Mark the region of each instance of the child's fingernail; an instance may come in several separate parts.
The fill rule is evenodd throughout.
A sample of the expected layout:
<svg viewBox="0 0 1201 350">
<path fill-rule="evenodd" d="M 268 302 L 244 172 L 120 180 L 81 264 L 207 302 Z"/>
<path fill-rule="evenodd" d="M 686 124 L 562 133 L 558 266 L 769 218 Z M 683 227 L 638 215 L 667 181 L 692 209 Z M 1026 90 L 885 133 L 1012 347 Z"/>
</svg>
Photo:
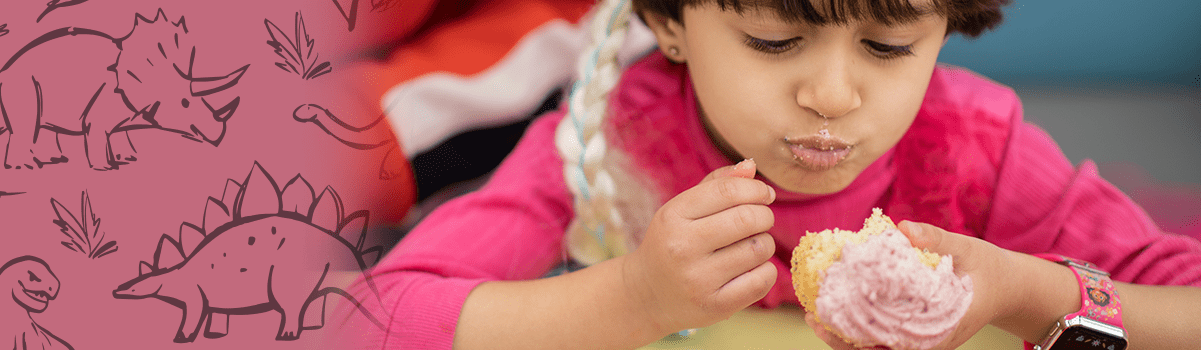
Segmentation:
<svg viewBox="0 0 1201 350">
<path fill-rule="evenodd" d="M 922 232 L 922 229 L 920 225 L 914 222 L 910 221 L 906 221 L 907 229 L 913 237 L 920 236 Z"/>
</svg>

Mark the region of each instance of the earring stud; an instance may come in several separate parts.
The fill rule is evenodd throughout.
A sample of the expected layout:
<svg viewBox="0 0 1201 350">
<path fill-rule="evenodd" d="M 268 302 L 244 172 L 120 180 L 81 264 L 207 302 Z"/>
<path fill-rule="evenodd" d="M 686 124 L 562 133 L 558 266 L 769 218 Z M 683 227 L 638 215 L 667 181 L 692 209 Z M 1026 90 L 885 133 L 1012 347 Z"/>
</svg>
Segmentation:
<svg viewBox="0 0 1201 350">
<path fill-rule="evenodd" d="M 680 54 L 678 48 L 673 46 L 668 49 L 669 55 L 675 58 Z"/>
</svg>

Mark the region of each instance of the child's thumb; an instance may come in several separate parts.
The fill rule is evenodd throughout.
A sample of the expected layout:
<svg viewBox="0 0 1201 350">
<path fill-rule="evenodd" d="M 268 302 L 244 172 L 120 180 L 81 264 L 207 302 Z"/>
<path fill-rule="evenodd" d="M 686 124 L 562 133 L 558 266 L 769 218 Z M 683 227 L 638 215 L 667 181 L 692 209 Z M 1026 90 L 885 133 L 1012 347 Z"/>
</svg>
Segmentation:
<svg viewBox="0 0 1201 350">
<path fill-rule="evenodd" d="M 730 177 L 753 178 L 755 175 L 757 166 L 753 159 L 746 159 L 736 164 L 719 168 L 708 174 L 702 181 L 703 182 L 722 177 Z"/>
<path fill-rule="evenodd" d="M 913 246 L 920 249 L 927 249 L 932 252 L 942 255 L 951 255 L 957 257 L 965 255 L 971 248 L 972 243 L 969 237 L 948 232 L 938 227 L 933 225 L 905 220 L 898 225 L 899 230 L 906 235 Z"/>
</svg>

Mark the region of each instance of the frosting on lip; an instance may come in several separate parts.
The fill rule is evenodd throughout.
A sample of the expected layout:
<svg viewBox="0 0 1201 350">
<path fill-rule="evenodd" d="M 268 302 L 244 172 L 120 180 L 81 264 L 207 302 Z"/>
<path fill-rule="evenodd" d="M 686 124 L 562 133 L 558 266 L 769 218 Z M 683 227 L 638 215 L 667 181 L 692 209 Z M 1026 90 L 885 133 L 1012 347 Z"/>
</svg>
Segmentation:
<svg viewBox="0 0 1201 350">
<path fill-rule="evenodd" d="M 804 147 L 792 146 L 790 149 L 794 155 L 794 160 L 806 168 L 812 170 L 825 170 L 833 168 L 848 156 L 850 149 L 845 148 L 830 150 L 822 150 Z"/>
<path fill-rule="evenodd" d="M 928 349 L 934 347 L 950 335 L 967 310 L 972 298 L 972 283 L 969 276 L 961 277 L 954 275 L 951 256 L 943 256 L 937 267 L 932 269 L 920 261 L 914 249 L 903 234 L 893 227 L 878 235 L 873 235 L 862 243 L 849 243 L 842 247 L 842 257 L 826 270 L 815 302 L 818 316 L 822 323 L 835 330 L 855 346 L 866 347 L 881 345 L 894 349 Z"/>
<path fill-rule="evenodd" d="M 806 168 L 812 170 L 826 170 L 834 167 L 847 157 L 852 147 L 850 143 L 830 134 L 827 129 L 823 129 L 817 134 L 799 138 L 784 138 L 794 156 L 794 160 Z"/>
<path fill-rule="evenodd" d="M 853 147 L 850 143 L 830 134 L 828 129 L 821 129 L 818 134 L 797 138 L 785 138 L 785 142 L 805 148 L 821 150 L 826 150 L 847 149 Z"/>
</svg>

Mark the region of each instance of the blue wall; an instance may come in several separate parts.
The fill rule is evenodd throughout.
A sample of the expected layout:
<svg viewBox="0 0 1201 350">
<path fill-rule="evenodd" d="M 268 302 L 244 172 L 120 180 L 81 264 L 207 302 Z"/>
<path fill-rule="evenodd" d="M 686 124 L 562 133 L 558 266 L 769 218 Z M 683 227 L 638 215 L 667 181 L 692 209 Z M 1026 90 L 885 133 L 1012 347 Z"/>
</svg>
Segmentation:
<svg viewBox="0 0 1201 350">
<path fill-rule="evenodd" d="M 951 38 L 940 56 L 940 61 L 966 67 L 1006 84 L 1065 84 L 1136 81 L 1175 84 L 1201 88 L 1201 1 L 1183 0 L 1128 1 L 1108 0 L 1019 0 L 1005 8 L 1006 21 L 997 29 L 973 40 L 957 35 Z"/>
</svg>

